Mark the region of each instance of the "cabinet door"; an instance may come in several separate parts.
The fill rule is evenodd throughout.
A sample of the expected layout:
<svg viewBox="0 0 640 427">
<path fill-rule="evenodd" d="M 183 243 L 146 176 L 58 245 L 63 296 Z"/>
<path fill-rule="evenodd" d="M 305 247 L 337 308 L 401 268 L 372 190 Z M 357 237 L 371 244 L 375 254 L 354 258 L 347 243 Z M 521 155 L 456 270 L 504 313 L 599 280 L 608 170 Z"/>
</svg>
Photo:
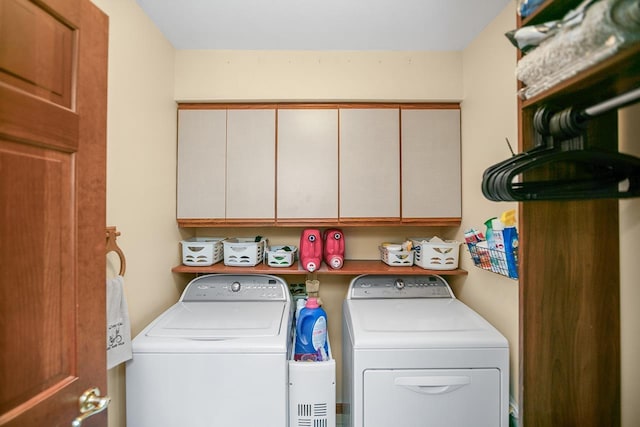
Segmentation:
<svg viewBox="0 0 640 427">
<path fill-rule="evenodd" d="M 338 215 L 338 109 L 286 109 L 278 111 L 278 133 L 277 156 L 278 161 L 277 180 L 277 216 L 282 219 L 303 218 L 337 219 Z"/>
<path fill-rule="evenodd" d="M 177 218 L 225 218 L 225 178 L 226 174 L 225 163 L 226 141 L 226 110 L 179 110 L 178 116 L 177 197 Z"/>
<path fill-rule="evenodd" d="M 461 216 L 460 110 L 441 109 L 443 110 L 402 110 L 402 218 L 444 218 Z"/>
<path fill-rule="evenodd" d="M 399 109 L 340 109 L 339 169 L 340 173 L 340 218 L 364 218 L 369 217 L 400 218 L 400 182 Z"/>
<path fill-rule="evenodd" d="M 275 109 L 244 109 L 242 110 L 228 110 L 227 135 L 227 175 L 226 198 L 226 219 L 275 219 Z"/>
</svg>

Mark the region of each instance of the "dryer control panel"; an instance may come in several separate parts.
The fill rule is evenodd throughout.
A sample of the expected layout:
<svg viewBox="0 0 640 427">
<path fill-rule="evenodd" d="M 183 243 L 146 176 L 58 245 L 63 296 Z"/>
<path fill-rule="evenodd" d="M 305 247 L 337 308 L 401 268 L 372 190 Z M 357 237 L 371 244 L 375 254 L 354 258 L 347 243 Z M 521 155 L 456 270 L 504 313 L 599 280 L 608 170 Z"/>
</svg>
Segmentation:
<svg viewBox="0 0 640 427">
<path fill-rule="evenodd" d="M 258 274 L 212 274 L 199 277 L 191 281 L 184 290 L 180 301 L 185 302 L 208 301 L 285 301 L 289 300 L 288 285 L 280 278 L 275 276 Z"/>
<path fill-rule="evenodd" d="M 347 297 L 349 299 L 402 298 L 455 298 L 451 289 L 447 282 L 441 276 L 433 275 L 401 275 L 397 276 L 377 275 L 362 275 L 352 279 Z"/>
</svg>

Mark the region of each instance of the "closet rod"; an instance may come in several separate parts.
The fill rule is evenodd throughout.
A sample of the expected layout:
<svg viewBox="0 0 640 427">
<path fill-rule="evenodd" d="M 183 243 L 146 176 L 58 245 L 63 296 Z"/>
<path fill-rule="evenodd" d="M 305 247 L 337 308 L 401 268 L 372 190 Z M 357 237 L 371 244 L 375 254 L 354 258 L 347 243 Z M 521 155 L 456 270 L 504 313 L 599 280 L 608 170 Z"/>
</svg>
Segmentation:
<svg viewBox="0 0 640 427">
<path fill-rule="evenodd" d="M 615 97 L 592 106 L 585 109 L 584 112 L 587 116 L 593 117 L 606 112 L 610 110 L 615 108 L 619 108 L 630 104 L 640 99 L 640 87 Z"/>
</svg>

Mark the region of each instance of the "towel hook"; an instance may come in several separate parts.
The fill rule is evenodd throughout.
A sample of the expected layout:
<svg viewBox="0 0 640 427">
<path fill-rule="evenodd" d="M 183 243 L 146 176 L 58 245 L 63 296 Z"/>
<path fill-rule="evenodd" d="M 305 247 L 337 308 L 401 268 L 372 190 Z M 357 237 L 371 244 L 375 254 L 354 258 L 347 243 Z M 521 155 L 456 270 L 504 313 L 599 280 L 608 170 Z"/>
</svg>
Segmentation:
<svg viewBox="0 0 640 427">
<path fill-rule="evenodd" d="M 124 276 L 126 269 L 126 260 L 123 252 L 117 244 L 117 237 L 121 235 L 121 233 L 117 231 L 115 226 L 106 227 L 106 254 L 112 252 L 116 252 L 119 258 L 120 262 L 120 268 L 119 275 Z"/>
</svg>

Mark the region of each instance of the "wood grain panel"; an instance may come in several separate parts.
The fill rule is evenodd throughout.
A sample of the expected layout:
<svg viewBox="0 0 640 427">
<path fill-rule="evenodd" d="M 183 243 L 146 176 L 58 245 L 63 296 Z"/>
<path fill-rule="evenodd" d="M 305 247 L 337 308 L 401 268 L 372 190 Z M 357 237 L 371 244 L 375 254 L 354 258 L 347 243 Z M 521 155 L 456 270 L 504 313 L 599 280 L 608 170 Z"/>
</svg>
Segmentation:
<svg viewBox="0 0 640 427">
<path fill-rule="evenodd" d="M 79 413 L 78 398 L 87 388 L 96 386 L 106 392 L 104 231 L 105 225 L 106 116 L 108 18 L 88 0 L 49 0 L 41 1 L 8 0 L 0 2 L 0 69 L 0 257 L 2 264 L 0 277 L 0 425 L 8 427 L 69 425 Z M 105 412 L 94 417 L 87 425 L 107 425 Z"/>
<path fill-rule="evenodd" d="M 6 208 L 0 211 L 0 254 L 11 254 L 2 263 L 8 267 L 0 269 L 0 281 L 5 285 L 0 288 L 1 337 L 20 336 L 20 340 L 11 340 L 11 351 L 3 351 L 0 384 L 13 384 L 13 387 L 0 387 L 0 413 L 6 413 L 20 402 L 36 398 L 40 394 L 72 374 L 72 342 L 75 319 L 73 308 L 74 302 L 73 288 L 67 285 L 73 281 L 73 270 L 66 265 L 73 257 L 73 244 L 69 237 L 73 212 L 71 208 L 73 168 L 68 155 L 0 140 L 0 169 L 2 176 L 0 183 L 0 198 Z M 2 349 L 8 349 L 8 343 L 2 342 Z"/>
<path fill-rule="evenodd" d="M 71 152 L 77 149 L 78 145 L 79 119 L 77 113 L 52 103 L 44 102 L 38 98 L 33 97 L 23 92 L 12 90 L 0 82 L 0 134 L 9 135 L 16 139 L 27 143 Z M 38 116 L 38 120 L 33 120 L 34 116 Z"/>
<path fill-rule="evenodd" d="M 76 48 L 76 36 L 74 30 L 40 7 L 25 0 L 4 0 L 0 5 L 0 38 L 2 42 L 0 50 L 0 81 L 38 97 L 71 109 L 73 103 L 72 94 L 73 81 L 75 73 L 73 61 Z"/>
<path fill-rule="evenodd" d="M 526 426 L 620 426 L 619 232 L 617 200 L 583 200 L 579 201 L 529 202 L 520 204 L 521 250 L 520 298 L 521 380 L 522 418 Z M 617 121 L 615 112 L 591 121 L 587 133 L 590 143 L 605 149 L 614 149 L 617 145 Z M 524 115 L 523 134 L 528 149 L 531 145 L 530 115 Z M 551 168 L 536 177 L 552 177 L 557 171 Z"/>
<path fill-rule="evenodd" d="M 528 426 L 560 425 L 565 426 L 611 426 L 619 424 L 619 381 L 620 369 L 618 308 L 619 304 L 619 279 L 614 266 L 618 265 L 617 218 L 617 201 L 548 202 L 522 204 L 523 216 L 536 219 L 522 223 L 522 235 L 530 236 L 522 245 L 523 272 L 521 290 L 522 385 L 524 400 L 523 414 Z"/>
</svg>

